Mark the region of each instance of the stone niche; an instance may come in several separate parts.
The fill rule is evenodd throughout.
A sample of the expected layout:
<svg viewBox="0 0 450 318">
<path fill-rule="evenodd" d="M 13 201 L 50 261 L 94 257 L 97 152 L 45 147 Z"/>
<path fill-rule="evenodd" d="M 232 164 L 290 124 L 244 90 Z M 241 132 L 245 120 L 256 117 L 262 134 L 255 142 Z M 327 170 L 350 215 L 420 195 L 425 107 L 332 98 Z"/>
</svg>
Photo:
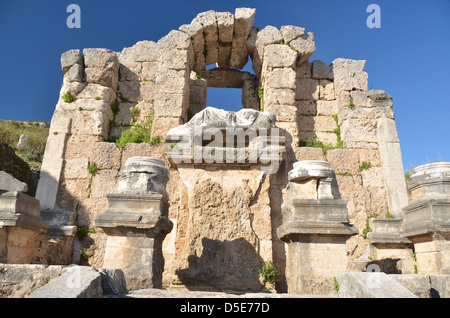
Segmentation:
<svg viewBox="0 0 450 318">
<path fill-rule="evenodd" d="M 284 139 L 277 135 L 273 115 L 253 110 L 245 110 L 235 113 L 208 107 L 194 116 L 187 124 L 170 130 L 166 138 L 168 158 L 177 169 L 184 187 L 183 196 L 184 207 L 180 212 L 177 226 L 179 239 L 176 245 L 177 253 L 173 262 L 171 288 L 180 288 L 182 284 L 189 289 L 214 290 L 225 290 L 237 292 L 259 291 L 263 286 L 258 272 L 264 260 L 272 260 L 273 250 L 273 234 L 271 222 L 271 210 L 269 194 L 271 183 L 271 169 L 277 169 L 284 156 Z M 271 135 L 264 135 L 263 132 L 271 131 Z"/>
<path fill-rule="evenodd" d="M 155 158 L 143 157 L 130 157 L 120 171 L 120 179 L 116 194 L 107 194 L 108 204 L 105 212 L 98 215 L 95 221 L 97 226 L 102 228 L 107 236 L 103 267 L 114 269 L 123 269 L 128 289 L 145 288 L 162 288 L 162 274 L 164 266 L 164 260 L 162 252 L 162 242 L 167 234 L 172 230 L 173 224 L 167 217 L 167 195 L 164 190 L 168 179 L 168 171 L 165 167 L 163 162 Z"/>
<path fill-rule="evenodd" d="M 405 216 L 405 230 L 403 235 L 413 242 L 414 246 L 417 263 L 417 270 L 419 274 L 450 274 L 450 181 L 450 162 L 437 162 L 416 167 L 411 175 L 409 188 L 411 192 L 412 202 L 403 209 Z"/>
<path fill-rule="evenodd" d="M 357 229 L 349 223 L 347 216 L 347 202 L 341 199 L 337 185 L 335 173 L 330 167 L 329 163 L 325 161 L 306 160 L 294 163 L 294 167 L 288 174 L 289 183 L 282 207 L 283 224 L 277 229 L 278 237 L 287 244 L 286 278 L 289 293 L 304 294 L 328 294 L 332 292 L 334 282 L 334 278 L 347 271 L 346 241 L 349 237 L 358 233 Z"/>
</svg>

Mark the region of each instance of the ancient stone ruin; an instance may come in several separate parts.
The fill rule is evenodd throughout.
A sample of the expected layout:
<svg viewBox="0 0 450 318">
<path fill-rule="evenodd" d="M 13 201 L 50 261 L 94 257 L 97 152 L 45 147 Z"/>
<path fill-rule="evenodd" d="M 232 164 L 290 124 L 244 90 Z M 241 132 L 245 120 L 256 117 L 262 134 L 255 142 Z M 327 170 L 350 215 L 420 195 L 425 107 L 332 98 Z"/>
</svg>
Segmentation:
<svg viewBox="0 0 450 318">
<path fill-rule="evenodd" d="M 61 57 L 63 82 L 52 120 L 36 196 L 28 197 L 19 189 L 2 186 L 0 194 L 0 262 L 8 264 L 84 265 L 107 270 L 122 270 L 128 289 L 160 288 L 178 290 L 242 293 L 263 291 L 267 285 L 260 271 L 262 264 L 273 264 L 278 274 L 273 287 L 278 293 L 329 295 L 340 281 L 343 297 L 351 297 L 361 277 L 350 272 L 368 273 L 374 270 L 391 274 L 440 276 L 439 281 L 448 280 L 450 216 L 449 163 L 418 166 L 411 179 L 412 202 L 409 202 L 391 96 L 382 90 L 368 90 L 368 75 L 364 70 L 365 61 L 337 58 L 330 64 L 311 59 L 315 51 L 315 36 L 301 27 L 291 26 L 256 28 L 254 24 L 256 9 L 238 8 L 234 13 L 209 11 L 200 13 L 188 24 L 184 24 L 158 41 L 141 41 L 119 52 L 97 48 L 66 51 Z M 234 112 L 207 105 L 208 87 L 237 88 L 242 89 L 242 110 Z M 134 129 L 152 134 L 147 142 L 128 142 L 119 147 L 115 140 Z M 26 240 L 25 252 L 18 257 L 16 240 Z M 443 295 L 449 295 L 448 289 L 433 287 Z M 254 72 L 241 71 L 250 62 Z M 82 237 L 75 233 L 87 230 L 89 235 Z"/>
</svg>

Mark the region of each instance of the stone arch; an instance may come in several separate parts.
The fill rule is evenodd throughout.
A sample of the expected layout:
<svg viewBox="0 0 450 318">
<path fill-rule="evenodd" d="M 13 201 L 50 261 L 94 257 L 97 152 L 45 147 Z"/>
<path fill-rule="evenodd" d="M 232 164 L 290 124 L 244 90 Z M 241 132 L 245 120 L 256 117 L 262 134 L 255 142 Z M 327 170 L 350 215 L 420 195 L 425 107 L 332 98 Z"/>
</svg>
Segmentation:
<svg viewBox="0 0 450 318">
<path fill-rule="evenodd" d="M 237 8 L 234 15 L 228 12 L 207 11 L 198 14 L 191 23 L 180 26 L 179 30 L 173 30 L 158 42 L 158 76 L 156 80 L 155 117 L 153 133 L 163 135 L 168 129 L 184 123 L 193 115 L 206 107 L 207 87 L 242 88 L 242 103 L 244 108 L 259 109 L 258 88 L 258 78 L 249 72 L 240 71 L 247 63 L 254 50 L 254 43 L 251 39 L 256 37 L 257 29 L 253 27 L 255 13 L 256 9 L 244 8 Z M 217 68 L 207 71 L 205 66 L 217 63 Z"/>
</svg>

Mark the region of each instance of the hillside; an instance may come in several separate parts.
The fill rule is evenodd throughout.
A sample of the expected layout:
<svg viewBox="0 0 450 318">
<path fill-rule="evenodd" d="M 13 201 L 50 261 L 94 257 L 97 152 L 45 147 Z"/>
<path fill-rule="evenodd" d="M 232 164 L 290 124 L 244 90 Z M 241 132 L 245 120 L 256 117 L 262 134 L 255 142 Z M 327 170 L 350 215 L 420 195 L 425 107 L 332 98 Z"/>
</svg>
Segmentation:
<svg viewBox="0 0 450 318">
<path fill-rule="evenodd" d="M 42 161 L 49 130 L 49 124 L 45 122 L 36 122 L 32 121 L 24 122 L 8 120 L 0 120 L 0 142 L 7 144 L 16 150 L 16 154 L 29 164 L 32 170 L 38 167 L 40 168 Z M 20 137 L 23 133 L 28 136 L 28 140 L 27 145 L 18 149 L 16 147 Z"/>
<path fill-rule="evenodd" d="M 0 148 L 1 152 L 0 159 L 0 170 L 4 170 L 20 180 L 29 184 L 29 194 L 34 195 L 39 177 L 41 167 L 46 143 L 49 132 L 49 124 L 45 122 L 36 122 L 32 121 L 24 122 L 8 120 L 0 120 Z M 17 144 L 22 134 L 28 135 L 28 139 L 26 145 L 17 149 Z"/>
</svg>

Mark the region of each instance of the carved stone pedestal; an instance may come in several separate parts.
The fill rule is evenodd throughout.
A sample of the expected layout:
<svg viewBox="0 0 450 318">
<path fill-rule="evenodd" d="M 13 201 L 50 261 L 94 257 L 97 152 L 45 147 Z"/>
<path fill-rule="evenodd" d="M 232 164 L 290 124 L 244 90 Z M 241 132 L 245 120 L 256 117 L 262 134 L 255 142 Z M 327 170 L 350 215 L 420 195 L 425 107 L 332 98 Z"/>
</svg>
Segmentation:
<svg viewBox="0 0 450 318">
<path fill-rule="evenodd" d="M 450 274 L 450 163 L 446 162 L 437 162 L 416 167 L 410 179 L 410 188 L 413 201 L 406 207 L 403 210 L 405 214 L 405 231 L 404 236 L 413 242 L 417 261 L 417 270 L 419 274 Z"/>
<path fill-rule="evenodd" d="M 358 233 L 357 229 L 348 223 L 346 201 L 341 199 L 338 191 L 335 174 L 328 162 L 320 161 L 301 161 L 294 164 L 294 169 L 289 172 L 289 177 L 288 191 L 282 207 L 283 223 L 277 230 L 277 234 L 287 245 L 287 254 L 286 277 L 289 293 L 302 294 L 327 294 L 332 291 L 335 277 L 346 271 L 347 265 L 346 249 L 345 244 L 349 237 Z"/>
<path fill-rule="evenodd" d="M 172 230 L 173 224 L 167 217 L 167 201 L 165 191 L 165 186 L 168 180 L 168 172 L 162 161 L 147 157 L 131 157 L 121 169 L 121 180 L 118 187 L 120 193 L 107 195 L 108 207 L 103 214 L 98 215 L 95 221 L 97 226 L 101 227 L 106 232 L 107 238 L 103 268 L 123 269 L 128 289 L 149 288 L 162 288 L 162 274 L 164 267 L 164 260 L 162 252 L 162 243 L 166 235 Z"/>
<path fill-rule="evenodd" d="M 0 191 L 0 263 L 15 264 L 30 264 L 33 258 L 34 244 L 36 238 L 40 233 L 45 232 L 48 227 L 48 223 L 42 220 L 40 214 L 40 206 L 38 200 L 24 193 L 17 191 Z"/>
<path fill-rule="evenodd" d="M 376 218 L 371 218 L 369 221 L 369 225 L 373 232 L 368 233 L 368 235 L 370 246 L 370 255 L 375 262 L 379 261 L 383 266 L 380 267 L 380 271 L 387 271 L 388 274 L 410 274 L 414 273 L 413 259 L 412 250 L 413 246 L 412 242 L 403 236 L 403 219 L 398 219 L 394 218 L 390 219 Z M 382 267 L 386 266 L 387 270 Z"/>
</svg>

